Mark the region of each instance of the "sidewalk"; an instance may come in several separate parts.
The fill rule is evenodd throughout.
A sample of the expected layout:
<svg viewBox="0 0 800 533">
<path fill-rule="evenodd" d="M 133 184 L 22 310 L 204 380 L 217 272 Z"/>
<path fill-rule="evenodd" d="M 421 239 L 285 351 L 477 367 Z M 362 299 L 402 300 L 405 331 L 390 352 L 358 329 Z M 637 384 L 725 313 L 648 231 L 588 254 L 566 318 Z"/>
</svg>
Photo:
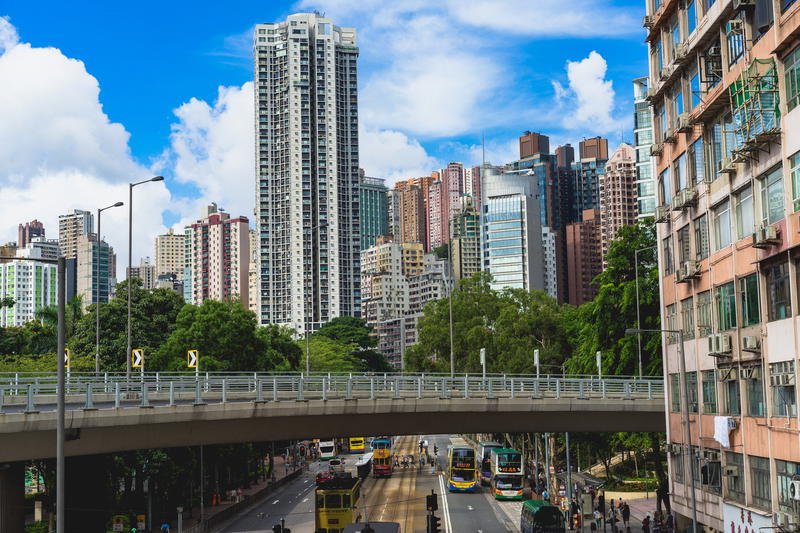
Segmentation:
<svg viewBox="0 0 800 533">
<path fill-rule="evenodd" d="M 205 502 L 204 511 L 204 518 L 206 522 L 210 521 L 213 517 L 222 513 L 238 503 L 234 500 L 227 500 L 225 494 L 221 494 L 222 502 L 212 506 L 210 502 Z M 293 469 L 284 464 L 284 459 L 280 456 L 276 456 L 273 461 L 273 465 L 275 472 L 275 482 L 277 483 L 299 469 Z M 199 525 L 200 509 L 198 505 L 191 509 L 191 514 L 192 518 L 185 518 L 189 513 L 184 511 L 183 529 L 188 533 Z M 247 501 L 260 491 L 269 486 L 271 482 L 269 479 L 252 485 L 249 488 L 241 490 L 241 497 L 242 501 Z M 177 519 L 173 517 L 170 521 L 174 524 Z"/>
</svg>

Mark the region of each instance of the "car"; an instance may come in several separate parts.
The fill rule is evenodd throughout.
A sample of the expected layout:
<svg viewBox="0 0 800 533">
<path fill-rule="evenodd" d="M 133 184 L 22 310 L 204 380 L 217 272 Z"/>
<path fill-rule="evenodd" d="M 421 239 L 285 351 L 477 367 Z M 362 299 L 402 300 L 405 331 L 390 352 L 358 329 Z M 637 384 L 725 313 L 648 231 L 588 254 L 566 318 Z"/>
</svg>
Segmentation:
<svg viewBox="0 0 800 533">
<path fill-rule="evenodd" d="M 338 458 L 334 458 L 329 461 L 330 472 L 335 473 L 333 474 L 340 473 L 344 473 L 344 465 L 345 461 Z"/>
<path fill-rule="evenodd" d="M 328 471 L 322 471 L 316 474 L 316 484 L 320 484 L 333 478 L 333 476 L 332 472 Z"/>
</svg>

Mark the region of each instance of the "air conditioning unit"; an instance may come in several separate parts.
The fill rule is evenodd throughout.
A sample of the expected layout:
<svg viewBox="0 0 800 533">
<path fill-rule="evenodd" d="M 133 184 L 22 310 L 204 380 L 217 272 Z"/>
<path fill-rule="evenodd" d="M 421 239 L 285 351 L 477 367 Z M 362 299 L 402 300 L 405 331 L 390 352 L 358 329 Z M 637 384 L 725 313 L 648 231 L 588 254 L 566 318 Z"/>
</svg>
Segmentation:
<svg viewBox="0 0 800 533">
<path fill-rule="evenodd" d="M 723 475 L 726 477 L 739 477 L 740 475 L 740 470 L 739 466 L 735 465 L 733 466 L 725 466 L 723 470 Z"/>
<path fill-rule="evenodd" d="M 674 61 L 678 62 L 685 58 L 687 54 L 687 48 L 688 48 L 685 44 L 681 43 L 675 46 L 675 56 Z"/>
<path fill-rule="evenodd" d="M 704 452 L 704 457 L 706 461 L 711 462 L 719 462 L 720 460 L 720 454 L 718 451 L 714 450 L 710 450 L 706 449 Z"/>
<path fill-rule="evenodd" d="M 691 206 L 696 205 L 697 199 L 697 192 L 693 189 L 685 189 L 677 193 L 673 198 L 673 210 L 683 210 Z"/>
<path fill-rule="evenodd" d="M 795 375 L 790 373 L 772 374 L 770 381 L 773 386 L 793 386 L 795 383 Z"/>
<path fill-rule="evenodd" d="M 655 143 L 651 145 L 651 155 L 658 156 L 662 154 L 663 152 L 663 143 Z"/>
<path fill-rule="evenodd" d="M 688 132 L 692 130 L 692 126 L 689 121 L 688 117 L 688 113 L 680 113 L 677 117 L 677 132 Z"/>
<path fill-rule="evenodd" d="M 788 517 L 787 513 L 783 512 L 775 512 L 773 515 L 773 524 L 779 528 L 783 528 L 788 526 Z"/>
<path fill-rule="evenodd" d="M 668 66 L 663 67 L 659 72 L 659 77 L 661 81 L 665 81 L 670 77 L 672 73 L 672 69 Z"/>
<path fill-rule="evenodd" d="M 700 269 L 700 264 L 698 261 L 690 260 L 682 263 L 681 267 L 682 273 L 684 279 L 694 279 L 700 277 L 701 274 Z"/>
<path fill-rule="evenodd" d="M 744 25 L 742 19 L 732 19 L 727 22 L 726 27 L 726 35 L 742 34 Z"/>
<path fill-rule="evenodd" d="M 789 486 L 789 495 L 792 500 L 796 501 L 800 501 L 800 480 L 791 480 Z"/>
<path fill-rule="evenodd" d="M 665 133 L 664 141 L 666 142 L 673 143 L 677 140 L 677 129 L 674 127 L 669 127 Z"/>
<path fill-rule="evenodd" d="M 778 227 L 766 225 L 759 228 L 753 235 L 753 246 L 757 248 L 767 248 L 780 242 Z"/>
<path fill-rule="evenodd" d="M 713 335 L 709 335 L 708 339 L 709 355 L 716 356 L 727 354 L 731 352 L 731 337 L 727 334 L 715 334 Z"/>
<path fill-rule="evenodd" d="M 757 379 L 759 372 L 759 367 L 753 366 L 746 366 L 741 369 L 740 376 L 742 380 Z"/>
<path fill-rule="evenodd" d="M 734 162 L 729 158 L 725 158 L 717 162 L 717 173 L 725 173 L 732 174 L 736 172 L 736 166 Z"/>
<path fill-rule="evenodd" d="M 729 381 L 734 381 L 738 379 L 738 369 L 735 367 L 729 367 L 717 368 L 717 380 L 722 382 Z M 731 418 L 728 420 L 736 420 Z"/>
<path fill-rule="evenodd" d="M 671 210 L 669 205 L 661 205 L 656 207 L 655 214 L 655 222 L 659 223 L 670 222 L 670 214 Z"/>
<path fill-rule="evenodd" d="M 731 336 L 727 334 L 718 334 L 719 340 L 719 349 L 720 353 L 726 354 L 731 352 L 732 348 L 731 347 Z"/>
<path fill-rule="evenodd" d="M 733 0 L 734 11 L 739 11 L 747 9 L 754 8 L 756 4 L 756 0 Z"/>
<path fill-rule="evenodd" d="M 654 22 L 654 17 L 649 15 L 647 15 L 643 17 L 643 27 L 648 28 L 648 29 L 652 27 Z"/>
<path fill-rule="evenodd" d="M 760 352 L 760 341 L 758 337 L 754 336 L 743 336 L 742 339 L 742 350 L 750 352 Z"/>
</svg>

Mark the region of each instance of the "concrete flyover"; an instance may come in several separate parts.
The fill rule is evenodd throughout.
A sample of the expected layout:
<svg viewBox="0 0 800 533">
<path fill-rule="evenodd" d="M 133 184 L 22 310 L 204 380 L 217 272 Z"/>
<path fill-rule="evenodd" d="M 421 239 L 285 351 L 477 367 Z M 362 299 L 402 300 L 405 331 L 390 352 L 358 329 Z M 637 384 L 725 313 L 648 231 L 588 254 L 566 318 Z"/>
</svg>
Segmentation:
<svg viewBox="0 0 800 533">
<path fill-rule="evenodd" d="M 66 454 L 72 456 L 153 448 L 329 436 L 427 434 L 468 432 L 663 431 L 665 427 L 663 383 L 662 379 L 531 376 L 479 376 L 327 374 L 223 374 L 147 374 L 127 383 L 122 375 L 72 376 L 67 388 L 67 431 Z M 0 386 L 0 463 L 48 457 L 55 455 L 55 377 L 49 376 L 1 375 Z"/>
</svg>

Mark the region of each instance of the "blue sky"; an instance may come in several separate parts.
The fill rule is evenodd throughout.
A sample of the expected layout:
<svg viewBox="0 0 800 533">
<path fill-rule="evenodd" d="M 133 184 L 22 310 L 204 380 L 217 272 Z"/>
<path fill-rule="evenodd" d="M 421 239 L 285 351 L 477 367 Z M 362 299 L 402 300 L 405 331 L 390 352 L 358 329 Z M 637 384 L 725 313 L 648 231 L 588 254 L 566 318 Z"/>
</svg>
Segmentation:
<svg viewBox="0 0 800 533">
<path fill-rule="evenodd" d="M 141 193 L 148 221 L 133 256 L 152 255 L 148 243 L 166 225 L 180 224 L 195 217 L 197 206 L 213 200 L 237 214 L 252 215 L 252 102 L 251 29 L 255 23 L 278 21 L 294 11 L 319 9 L 341 26 L 356 27 L 361 51 L 359 71 L 363 166 L 369 174 L 393 180 L 427 173 L 452 159 L 474 164 L 480 156 L 481 133 L 486 135 L 488 159 L 500 164 L 514 157 L 514 141 L 526 129 L 549 133 L 553 145 L 599 134 L 609 136 L 612 145 L 631 138 L 632 79 L 646 73 L 647 63 L 641 21 L 645 9 L 641 0 L 458 0 L 385 2 L 376 0 L 327 0 L 291 2 L 140 2 L 133 4 L 6 1 L 0 7 L 0 31 L 0 75 L 20 80 L 16 88 L 0 88 L 0 107 L 13 117 L 0 132 L 0 196 L 15 196 L 23 200 L 12 226 L 0 228 L 0 241 L 13 240 L 17 221 L 39 218 L 54 227 L 54 216 L 74 207 L 93 208 L 124 193 L 123 183 L 149 173 L 164 173 L 167 186 Z M 123 215 L 110 213 L 112 246 L 125 247 L 112 223 Z"/>
</svg>

